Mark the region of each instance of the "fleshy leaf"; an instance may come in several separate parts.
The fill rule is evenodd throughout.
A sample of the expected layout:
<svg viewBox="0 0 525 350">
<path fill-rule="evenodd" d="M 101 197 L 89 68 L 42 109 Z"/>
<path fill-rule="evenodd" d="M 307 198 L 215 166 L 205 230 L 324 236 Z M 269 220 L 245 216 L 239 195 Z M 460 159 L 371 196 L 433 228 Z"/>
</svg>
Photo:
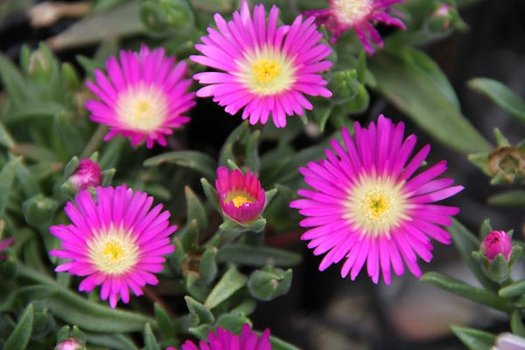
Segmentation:
<svg viewBox="0 0 525 350">
<path fill-rule="evenodd" d="M 487 141 L 460 112 L 455 95 L 451 89 L 449 84 L 444 81 L 443 75 L 438 66 L 426 55 L 416 49 L 407 48 L 397 53 L 383 52 L 369 62 L 369 68 L 379 83 L 376 88 L 389 100 L 428 133 L 449 147 L 467 154 L 490 150 L 491 146 Z"/>
<path fill-rule="evenodd" d="M 494 103 L 507 112 L 523 122 L 525 122 L 525 101 L 505 85 L 495 80 L 487 78 L 477 78 L 469 81 L 469 87 L 485 95 Z"/>
</svg>

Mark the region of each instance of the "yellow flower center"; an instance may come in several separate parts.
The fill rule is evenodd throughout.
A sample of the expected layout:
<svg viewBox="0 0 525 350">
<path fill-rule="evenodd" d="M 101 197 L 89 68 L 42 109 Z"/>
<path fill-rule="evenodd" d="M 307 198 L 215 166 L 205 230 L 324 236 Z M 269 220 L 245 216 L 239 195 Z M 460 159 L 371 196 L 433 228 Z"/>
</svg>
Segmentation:
<svg viewBox="0 0 525 350">
<path fill-rule="evenodd" d="M 271 47 L 266 46 L 265 48 L 255 50 L 246 54 L 243 59 L 237 62 L 239 70 L 236 74 L 240 82 L 251 92 L 258 95 L 272 95 L 280 93 L 289 89 L 295 81 L 295 70 L 292 59 Z"/>
<path fill-rule="evenodd" d="M 137 245 L 128 232 L 121 229 L 110 228 L 110 229 L 97 233 L 94 237 L 88 244 L 89 256 L 98 270 L 107 274 L 114 275 L 125 273 L 135 266 L 139 256 L 139 250 Z"/>
<path fill-rule="evenodd" d="M 390 200 L 389 200 L 388 196 L 381 192 L 376 191 L 372 191 L 372 192 L 365 196 L 362 204 L 362 209 L 368 214 L 369 218 L 374 220 L 378 220 L 385 214 L 390 210 L 391 206 Z"/>
<path fill-rule="evenodd" d="M 393 228 L 399 225 L 401 221 L 408 219 L 406 212 L 409 207 L 405 195 L 402 190 L 403 183 L 396 183 L 387 177 L 378 177 L 366 175 L 360 177 L 356 184 L 350 189 L 348 199 L 345 204 L 347 211 L 345 218 L 362 231 L 369 235 L 377 236 L 383 234 L 388 235 Z"/>
<path fill-rule="evenodd" d="M 236 208 L 238 208 L 245 204 L 249 204 L 253 202 L 252 201 L 246 197 L 242 195 L 238 195 L 234 197 L 231 200 Z"/>
<path fill-rule="evenodd" d="M 119 95 L 116 107 L 116 112 L 119 120 L 131 129 L 146 132 L 153 131 L 159 128 L 167 117 L 168 107 L 167 99 L 164 92 L 153 86 L 148 87 L 141 85 L 131 88 Z"/>
<path fill-rule="evenodd" d="M 278 61 L 265 59 L 261 59 L 252 64 L 252 68 L 255 79 L 259 84 L 267 84 L 278 77 L 281 73 L 281 67 Z"/>
<path fill-rule="evenodd" d="M 334 0 L 333 3 L 334 8 L 334 12 L 337 17 L 338 21 L 346 25 L 351 26 L 361 21 L 367 17 L 371 13 L 373 9 L 373 0 Z"/>
</svg>

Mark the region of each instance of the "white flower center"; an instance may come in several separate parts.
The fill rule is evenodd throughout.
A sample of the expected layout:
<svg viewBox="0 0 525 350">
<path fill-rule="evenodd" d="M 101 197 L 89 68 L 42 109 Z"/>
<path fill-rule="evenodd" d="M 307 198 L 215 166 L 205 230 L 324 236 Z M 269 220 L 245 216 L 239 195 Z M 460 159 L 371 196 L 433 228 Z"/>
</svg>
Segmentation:
<svg viewBox="0 0 525 350">
<path fill-rule="evenodd" d="M 122 229 L 109 228 L 111 229 L 98 232 L 88 244 L 89 256 L 98 270 L 107 274 L 114 275 L 118 275 L 127 272 L 134 267 L 138 260 L 139 254 L 138 246 L 129 233 Z"/>
<path fill-rule="evenodd" d="M 333 0 L 333 10 L 335 15 L 340 23 L 347 25 L 352 26 L 369 16 L 373 9 L 373 4 L 374 0 Z"/>
<path fill-rule="evenodd" d="M 384 234 L 388 235 L 391 229 L 399 225 L 402 220 L 408 219 L 406 212 L 409 206 L 405 195 L 402 190 L 403 183 L 396 183 L 387 177 L 377 177 L 366 175 L 360 177 L 356 184 L 349 191 L 349 195 L 346 205 L 348 210 L 345 216 L 355 226 L 369 235 L 377 236 Z"/>
<path fill-rule="evenodd" d="M 271 47 L 265 46 L 262 50 L 258 49 L 251 52 L 247 53 L 243 59 L 237 63 L 239 68 L 237 75 L 240 81 L 253 93 L 259 95 L 271 95 L 280 93 L 289 89 L 295 81 L 295 70 L 293 66 L 293 61 L 287 56 Z"/>
<path fill-rule="evenodd" d="M 139 85 L 130 88 L 126 91 L 120 94 L 117 103 L 116 110 L 119 120 L 131 129 L 141 131 L 148 132 L 153 131 L 159 128 L 167 117 L 168 109 L 167 97 L 163 91 L 154 86 L 149 86 Z"/>
</svg>

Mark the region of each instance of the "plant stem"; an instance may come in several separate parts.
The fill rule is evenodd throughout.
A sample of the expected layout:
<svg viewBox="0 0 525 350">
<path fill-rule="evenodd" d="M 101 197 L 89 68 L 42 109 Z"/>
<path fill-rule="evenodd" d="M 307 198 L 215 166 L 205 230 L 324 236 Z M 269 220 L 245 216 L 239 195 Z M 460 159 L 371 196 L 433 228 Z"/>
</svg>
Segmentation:
<svg viewBox="0 0 525 350">
<path fill-rule="evenodd" d="M 89 157 L 93 153 L 98 150 L 99 147 L 102 142 L 104 137 L 108 130 L 107 126 L 100 124 L 95 131 L 87 144 L 82 152 L 81 157 L 81 158 L 85 158 Z"/>
</svg>

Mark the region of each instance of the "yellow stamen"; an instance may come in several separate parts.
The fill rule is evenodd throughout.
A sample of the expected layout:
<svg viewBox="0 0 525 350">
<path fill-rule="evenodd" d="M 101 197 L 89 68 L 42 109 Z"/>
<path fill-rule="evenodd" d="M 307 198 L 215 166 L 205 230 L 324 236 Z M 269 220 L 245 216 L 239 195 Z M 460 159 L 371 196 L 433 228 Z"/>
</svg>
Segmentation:
<svg viewBox="0 0 525 350">
<path fill-rule="evenodd" d="M 363 176 L 351 189 L 349 193 L 349 198 L 346 204 L 348 211 L 345 217 L 356 226 L 368 234 L 376 236 L 382 234 L 388 235 L 391 229 L 399 225 L 401 221 L 408 218 L 406 212 L 409 207 L 405 195 L 402 190 L 403 183 L 396 183 L 388 178 L 382 178 L 370 176 Z"/>
<path fill-rule="evenodd" d="M 238 195 L 234 197 L 231 200 L 236 208 L 238 208 L 245 204 L 253 203 L 252 202 L 252 201 L 246 197 L 242 195 Z"/>
<path fill-rule="evenodd" d="M 280 75 L 282 70 L 281 65 L 275 60 L 265 59 L 261 59 L 252 64 L 252 70 L 256 81 L 260 84 L 268 84 Z"/>
<path fill-rule="evenodd" d="M 88 244 L 89 254 L 91 260 L 98 270 L 107 274 L 116 275 L 124 273 L 130 270 L 137 262 L 139 255 L 138 246 L 127 232 L 121 229 L 110 228 L 110 229 L 98 232 Z"/>
<path fill-rule="evenodd" d="M 140 131 L 151 131 L 155 130 L 162 125 L 163 121 L 167 118 L 167 100 L 164 92 L 155 87 L 138 86 L 121 93 L 117 102 L 116 110 L 118 117 L 127 127 Z"/>
<path fill-rule="evenodd" d="M 278 94 L 290 88 L 296 80 L 295 75 L 295 70 L 292 59 L 276 49 L 269 47 L 265 47 L 245 54 L 244 58 L 237 62 L 239 70 L 236 74 L 240 82 L 244 84 L 249 91 L 255 94 L 264 96 Z"/>
</svg>

